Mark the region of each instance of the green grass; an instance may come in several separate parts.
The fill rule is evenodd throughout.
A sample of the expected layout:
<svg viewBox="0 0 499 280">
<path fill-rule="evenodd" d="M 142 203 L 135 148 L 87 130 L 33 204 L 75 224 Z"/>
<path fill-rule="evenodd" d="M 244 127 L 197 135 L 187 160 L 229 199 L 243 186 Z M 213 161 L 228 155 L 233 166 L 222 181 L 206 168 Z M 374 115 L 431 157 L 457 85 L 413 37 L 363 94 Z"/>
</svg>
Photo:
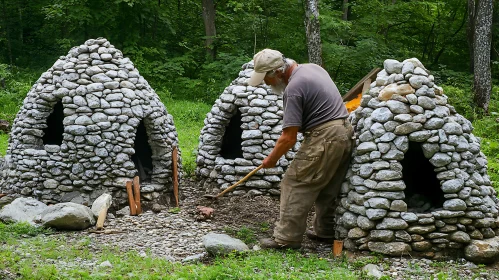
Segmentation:
<svg viewBox="0 0 499 280">
<path fill-rule="evenodd" d="M 233 255 L 223 258 L 217 258 L 208 264 L 184 264 L 170 262 L 165 259 L 141 256 L 135 251 L 121 251 L 113 247 L 100 248 L 96 250 L 92 247 L 92 238 L 73 239 L 60 234 L 27 238 L 20 238 L 22 232 L 30 232 L 41 233 L 37 228 L 27 229 L 26 225 L 18 226 L 11 225 L 7 226 L 0 224 L 0 233 L 5 232 L 7 227 L 16 229 L 8 233 L 16 232 L 16 235 L 8 235 L 0 249 L 0 271 L 7 270 L 21 279 L 291 279 L 358 279 L 355 272 L 348 269 L 347 263 L 322 259 L 314 255 L 304 257 L 301 253 L 290 251 L 286 252 L 266 251 L 251 252 L 244 255 Z M 102 267 L 98 265 L 105 261 L 109 261 L 113 267 Z"/>
<path fill-rule="evenodd" d="M 3 134 L 5 133 L 0 132 L 0 156 L 5 156 L 7 148 L 8 148 L 8 134 Z"/>
<path fill-rule="evenodd" d="M 171 98 L 166 99 L 162 98 L 163 102 L 167 108 L 168 112 L 174 117 L 174 122 L 178 133 L 179 143 L 182 154 L 182 158 L 183 170 L 189 175 L 193 175 L 196 165 L 195 158 L 197 153 L 198 143 L 200 132 L 204 125 L 204 121 L 206 114 L 210 111 L 212 106 L 204 103 L 191 101 L 171 99 Z"/>
<path fill-rule="evenodd" d="M 0 243 L 9 240 L 13 238 L 18 238 L 22 236 L 35 236 L 41 234 L 48 234 L 52 233 L 52 230 L 39 227 L 34 227 L 27 223 L 14 223 L 8 224 L 0 223 Z"/>
</svg>

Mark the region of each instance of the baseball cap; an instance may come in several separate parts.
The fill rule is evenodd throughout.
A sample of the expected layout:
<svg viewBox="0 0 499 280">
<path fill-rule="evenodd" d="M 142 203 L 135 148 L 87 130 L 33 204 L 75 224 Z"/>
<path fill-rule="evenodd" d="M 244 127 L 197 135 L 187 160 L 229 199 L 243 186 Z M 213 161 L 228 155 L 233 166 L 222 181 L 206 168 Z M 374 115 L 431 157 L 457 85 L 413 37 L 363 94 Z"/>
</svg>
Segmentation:
<svg viewBox="0 0 499 280">
<path fill-rule="evenodd" d="M 254 71 L 251 77 L 247 83 L 251 86 L 256 86 L 260 84 L 264 79 L 267 72 L 277 69 L 285 64 L 284 59 L 282 53 L 276 50 L 269 49 L 265 49 L 255 54 L 254 59 Z"/>
</svg>

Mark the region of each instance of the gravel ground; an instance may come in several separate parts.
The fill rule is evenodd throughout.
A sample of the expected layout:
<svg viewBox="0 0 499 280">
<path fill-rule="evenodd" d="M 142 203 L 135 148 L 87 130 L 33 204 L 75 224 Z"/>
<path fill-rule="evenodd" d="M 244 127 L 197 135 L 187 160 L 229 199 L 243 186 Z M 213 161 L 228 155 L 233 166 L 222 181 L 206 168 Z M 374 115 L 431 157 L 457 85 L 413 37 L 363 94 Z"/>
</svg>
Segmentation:
<svg viewBox="0 0 499 280">
<path fill-rule="evenodd" d="M 52 236 L 66 238 L 68 244 L 75 244 L 84 237 L 89 237 L 91 250 L 96 251 L 102 250 L 103 246 L 116 246 L 123 252 L 134 250 L 144 256 L 150 254 L 173 261 L 185 261 L 191 259 L 200 259 L 207 262 L 210 258 L 205 252 L 202 242 L 202 237 L 209 232 L 222 233 L 233 233 L 243 227 L 251 229 L 257 234 L 258 238 L 270 237 L 278 214 L 279 202 L 276 198 L 265 196 L 229 196 L 214 200 L 203 198 L 204 191 L 200 189 L 195 181 L 188 181 L 183 184 L 180 209 L 179 213 L 170 213 L 167 208 L 158 213 L 147 211 L 138 216 L 121 215 L 110 215 L 105 224 L 105 233 L 94 233 L 92 229 L 78 232 L 62 232 Z M 363 252 L 346 254 L 355 267 L 360 269 L 366 264 L 374 262 L 379 273 L 394 279 L 432 279 L 449 279 L 438 277 L 438 273 L 443 271 L 456 272 L 454 279 L 499 279 L 498 269 L 494 266 L 480 267 L 463 259 L 452 259 L 444 262 L 425 259 L 399 258 L 384 258 Z M 331 258 L 331 245 L 323 244 L 312 241 L 305 237 L 301 251 L 304 255 L 315 254 L 324 258 Z M 54 265 L 67 267 L 105 265 L 90 261 L 76 260 L 74 264 L 63 263 L 53 260 Z M 207 206 L 215 210 L 211 219 L 201 219 L 196 206 Z M 17 252 L 22 256 L 30 252 Z M 259 249 L 257 245 L 253 249 Z"/>
</svg>

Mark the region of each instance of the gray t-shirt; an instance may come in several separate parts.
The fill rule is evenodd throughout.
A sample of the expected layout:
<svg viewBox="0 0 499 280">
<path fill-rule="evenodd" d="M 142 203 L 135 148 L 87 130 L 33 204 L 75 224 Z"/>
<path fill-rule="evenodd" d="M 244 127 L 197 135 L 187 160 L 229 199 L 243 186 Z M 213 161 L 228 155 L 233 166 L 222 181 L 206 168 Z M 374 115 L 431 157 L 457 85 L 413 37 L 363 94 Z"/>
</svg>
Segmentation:
<svg viewBox="0 0 499 280">
<path fill-rule="evenodd" d="M 328 121 L 347 117 L 348 113 L 337 88 L 327 72 L 321 67 L 315 64 L 300 64 L 293 70 L 283 96 L 284 111 L 283 128 L 295 126 L 300 127 L 300 133 Z"/>
</svg>

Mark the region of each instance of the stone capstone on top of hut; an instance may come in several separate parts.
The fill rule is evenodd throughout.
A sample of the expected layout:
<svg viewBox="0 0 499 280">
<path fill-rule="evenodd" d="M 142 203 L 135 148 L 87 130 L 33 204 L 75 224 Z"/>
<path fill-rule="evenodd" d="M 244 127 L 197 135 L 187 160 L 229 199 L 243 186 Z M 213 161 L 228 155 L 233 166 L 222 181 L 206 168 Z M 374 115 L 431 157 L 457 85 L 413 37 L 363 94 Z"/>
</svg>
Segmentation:
<svg viewBox="0 0 499 280">
<path fill-rule="evenodd" d="M 224 189 L 235 183 L 261 164 L 264 158 L 269 155 L 282 131 L 283 102 L 282 95 L 275 94 L 268 86 L 263 84 L 256 87 L 249 86 L 248 81 L 253 71 L 253 61 L 243 65 L 238 77 L 227 87 L 215 102 L 211 110 L 207 115 L 199 139 L 196 174 L 205 179 L 208 185 L 213 184 L 219 188 Z M 232 195 L 240 195 L 250 192 L 254 194 L 261 194 L 265 193 L 275 195 L 280 193 L 278 185 L 286 169 L 299 147 L 303 137 L 300 133 L 296 145 L 279 160 L 275 168 L 263 169 L 259 171 L 239 188 L 232 193 Z"/>
<path fill-rule="evenodd" d="M 441 88 L 436 85 L 434 77 L 417 59 L 413 58 L 401 62 L 389 59 L 384 62 L 384 67 L 370 87 L 369 91 L 363 95 L 359 107 L 350 114 L 349 118 L 354 126 L 357 138 L 351 164 L 341 189 L 339 206 L 336 211 L 337 217 L 336 237 L 345 240 L 346 249 L 368 250 L 391 255 L 399 255 L 412 251 L 419 251 L 429 256 L 438 251 L 449 249 L 458 249 L 462 252 L 470 241 L 490 238 L 499 234 L 499 208 L 496 193 L 487 174 L 487 159 L 480 149 L 480 139 L 472 134 L 473 127 L 471 122 L 456 112 Z"/>
<path fill-rule="evenodd" d="M 84 44 L 72 48 L 66 56 L 61 56 L 50 69 L 44 72 L 29 91 L 12 126 L 7 154 L 5 158 L 2 186 L 3 192 L 35 197 L 46 203 L 69 202 L 88 203 L 103 193 L 111 193 L 116 201 L 116 207 L 126 203 L 125 182 L 136 176 L 140 176 L 142 198 L 146 202 L 158 202 L 164 205 L 172 190 L 172 149 L 178 146 L 178 138 L 173 119 L 155 92 L 130 60 L 104 38 L 86 40 Z M 181 158 L 177 166 L 181 171 Z"/>
</svg>

